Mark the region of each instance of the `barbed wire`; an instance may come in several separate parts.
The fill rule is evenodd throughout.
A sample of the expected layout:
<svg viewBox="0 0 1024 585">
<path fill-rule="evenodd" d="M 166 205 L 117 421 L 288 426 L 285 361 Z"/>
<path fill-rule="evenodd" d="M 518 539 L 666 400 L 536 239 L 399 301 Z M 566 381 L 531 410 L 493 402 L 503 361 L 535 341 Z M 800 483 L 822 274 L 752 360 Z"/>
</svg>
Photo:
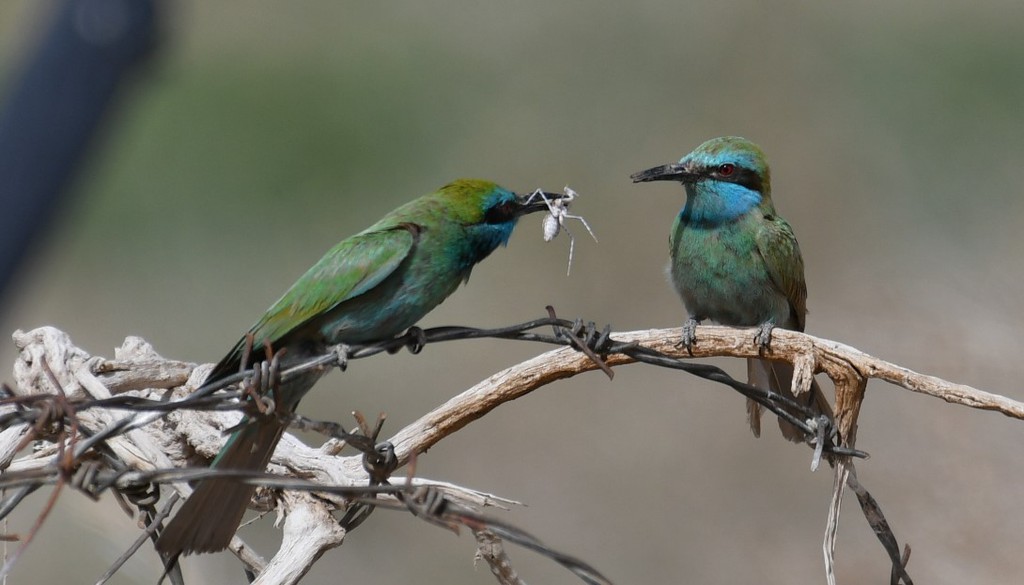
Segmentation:
<svg viewBox="0 0 1024 585">
<path fill-rule="evenodd" d="M 375 343 L 332 347 L 332 351 L 308 359 L 280 372 L 280 382 L 285 382 L 316 369 L 335 366 L 344 370 L 350 360 L 365 358 L 384 353 L 394 353 L 405 348 L 416 354 L 427 344 L 485 338 L 505 339 L 574 347 L 588 356 L 611 380 L 615 372 L 603 362 L 601 355 L 622 354 L 644 363 L 683 371 L 705 379 L 726 385 L 755 401 L 804 432 L 810 443 L 825 434 L 825 439 L 819 442 L 822 452 L 864 458 L 868 457 L 868 453 L 839 446 L 835 442 L 835 430 L 830 420 L 818 421 L 814 411 L 799 401 L 737 380 L 719 367 L 667 356 L 657 351 L 630 343 L 619 343 L 610 338 L 611 326 L 598 329 L 594 322 L 585 323 L 580 319 L 570 321 L 555 317 L 552 310 L 551 316 L 504 327 L 488 329 L 471 327 L 444 326 L 424 330 L 414 327 L 401 336 Z M 261 365 L 257 365 L 198 388 L 187 398 L 175 401 L 157 400 L 125 395 L 104 399 L 88 399 L 67 403 L 77 410 L 100 408 L 140 411 L 171 412 L 182 409 L 228 411 L 248 408 L 236 400 L 245 392 L 223 390 L 259 373 Z M 35 424 L 36 420 L 53 418 L 44 411 L 52 407 L 52 394 L 0 398 L 0 407 L 10 404 L 44 409 L 21 410 L 0 416 L 0 430 L 16 422 Z M 550 335 L 534 332 L 541 327 L 552 327 L 555 331 Z M 792 411 L 806 416 L 798 419 Z"/>
<path fill-rule="evenodd" d="M 560 319 L 549 306 L 548 316 L 509 326 L 489 329 L 469 327 L 412 328 L 403 335 L 377 343 L 335 346 L 323 354 L 282 369 L 279 361 L 259 362 L 255 367 L 201 387 L 184 398 L 172 400 L 170 391 L 158 399 L 126 394 L 102 398 L 69 398 L 47 364 L 43 363 L 53 394 L 18 395 L 9 387 L 0 388 L 0 430 L 23 424 L 28 428 L 15 452 L 38 440 L 56 445 L 56 453 L 50 463 L 22 471 L 6 471 L 0 475 L 0 490 L 11 490 L 0 502 L 0 520 L 6 517 L 26 496 L 46 484 L 57 487 L 21 547 L 5 564 L 0 574 L 6 574 L 41 525 L 64 487 L 69 487 L 96 499 L 109 490 L 122 496 L 145 515 L 147 530 L 125 555 L 129 556 L 149 538 L 154 538 L 170 507 L 156 510 L 161 485 L 221 477 L 273 490 L 293 490 L 332 494 L 347 500 L 349 508 L 339 521 L 348 532 L 361 525 L 375 508 L 404 509 L 423 519 L 448 528 L 459 525 L 514 542 L 560 563 L 586 582 L 601 584 L 610 582 L 588 564 L 547 547 L 518 528 L 481 515 L 442 496 L 412 489 L 411 474 L 402 485 L 391 485 L 388 480 L 399 464 L 391 444 L 377 442 L 383 418 L 371 429 L 364 419 L 357 418 L 358 428 L 350 431 L 337 422 L 313 420 L 290 413 L 275 412 L 266 389 L 313 370 L 337 367 L 344 370 L 350 361 L 406 349 L 416 354 L 427 344 L 485 338 L 501 339 L 570 347 L 586 355 L 593 364 L 612 379 L 614 372 L 606 362 L 607 356 L 620 354 L 651 365 L 679 370 L 729 387 L 760 404 L 802 431 L 813 448 L 812 467 L 822 458 L 832 464 L 841 459 L 853 470 L 851 458 L 867 458 L 867 453 L 842 444 L 834 420 L 816 414 L 799 401 L 736 380 L 721 368 L 671 356 L 634 342 L 613 340 L 610 325 L 599 329 L 594 322 Z M 338 485 L 265 473 L 190 467 L 134 470 L 106 447 L 109 439 L 150 424 L 180 409 L 207 411 L 241 410 L 249 416 L 283 416 L 293 427 L 311 430 L 344 442 L 361 452 L 370 478 L 367 486 Z M 876 502 L 851 471 L 848 485 L 855 491 L 865 516 L 893 563 L 893 583 L 913 584 L 905 570 L 909 552 L 901 554 L 895 537 Z M 78 422 L 80 414 L 98 409 L 131 412 L 99 430 L 83 428 Z M 6 469 L 11 459 L 0 461 L 0 469 Z M 227 389 L 242 382 L 242 390 Z M 178 582 L 181 574 L 171 575 L 172 582 Z M 122 556 L 108 574 L 127 558 Z"/>
</svg>

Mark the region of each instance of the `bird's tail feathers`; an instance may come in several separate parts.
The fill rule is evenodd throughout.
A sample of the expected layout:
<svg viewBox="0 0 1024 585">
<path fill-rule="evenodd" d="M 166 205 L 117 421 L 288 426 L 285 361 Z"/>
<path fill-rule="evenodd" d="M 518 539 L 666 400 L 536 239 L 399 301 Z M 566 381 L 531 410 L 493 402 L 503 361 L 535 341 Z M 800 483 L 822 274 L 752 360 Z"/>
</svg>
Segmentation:
<svg viewBox="0 0 1024 585">
<path fill-rule="evenodd" d="M 793 395 L 791 387 L 793 375 L 793 366 L 786 362 L 765 360 L 753 358 L 747 360 L 748 370 L 748 383 L 797 400 L 809 407 L 817 414 L 825 414 L 829 419 L 833 418 L 832 409 L 816 381 L 812 379 L 809 391 L 797 398 Z M 747 404 L 748 419 L 753 433 L 756 437 L 760 437 L 760 419 L 762 408 L 757 402 L 748 399 Z M 800 429 L 779 418 L 779 427 L 784 437 L 790 441 L 800 443 L 806 440 L 804 433 Z M 794 416 L 801 417 L 804 415 L 793 412 Z"/>
<path fill-rule="evenodd" d="M 215 478 L 201 481 L 174 517 L 163 530 L 156 544 L 158 551 L 167 555 L 214 552 L 227 548 L 240 523 L 256 487 L 236 480 Z M 251 423 L 237 430 L 211 466 L 217 469 L 264 470 L 286 427 L 277 418 L 269 417 Z"/>
</svg>

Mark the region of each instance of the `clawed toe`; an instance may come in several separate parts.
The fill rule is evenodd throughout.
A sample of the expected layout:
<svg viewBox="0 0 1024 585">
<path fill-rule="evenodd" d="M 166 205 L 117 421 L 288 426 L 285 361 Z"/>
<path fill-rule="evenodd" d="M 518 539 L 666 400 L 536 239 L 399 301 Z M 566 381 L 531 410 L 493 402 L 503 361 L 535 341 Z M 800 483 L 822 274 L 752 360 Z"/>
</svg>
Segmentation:
<svg viewBox="0 0 1024 585">
<path fill-rule="evenodd" d="M 698 324 L 697 320 L 693 318 L 689 318 L 684 324 L 682 328 L 682 333 L 680 341 L 675 345 L 678 347 L 685 347 L 689 355 L 693 356 L 693 347 L 696 342 L 696 328 Z"/>
<path fill-rule="evenodd" d="M 771 349 L 772 332 L 775 326 L 773 322 L 766 322 L 761 324 L 758 328 L 753 341 L 759 346 L 759 352 L 763 354 L 766 353 L 770 353 Z"/>
</svg>

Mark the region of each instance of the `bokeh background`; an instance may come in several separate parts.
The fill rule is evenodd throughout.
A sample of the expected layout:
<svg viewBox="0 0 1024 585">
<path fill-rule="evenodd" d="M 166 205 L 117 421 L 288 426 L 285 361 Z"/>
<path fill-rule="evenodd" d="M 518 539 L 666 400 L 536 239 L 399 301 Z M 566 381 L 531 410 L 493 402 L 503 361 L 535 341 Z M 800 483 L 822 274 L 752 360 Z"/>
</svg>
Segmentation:
<svg viewBox="0 0 1024 585">
<path fill-rule="evenodd" d="M 143 335 L 165 356 L 200 362 L 216 361 L 260 313 L 329 246 L 404 202 L 462 175 L 489 178 L 516 190 L 575 188 L 583 196 L 573 208 L 588 218 L 601 243 L 578 237 L 572 276 L 564 275 L 568 241 L 541 242 L 540 217 L 532 218 L 423 324 L 503 325 L 542 315 L 544 305 L 623 329 L 678 326 L 684 312 L 663 278 L 668 229 L 684 195 L 675 184 L 630 185 L 629 173 L 677 159 L 708 137 L 738 133 L 759 142 L 770 156 L 777 209 L 793 224 L 802 245 L 810 292 L 808 330 L 920 371 L 1024 400 L 1019 371 L 1024 293 L 1022 164 L 1024 148 L 1024 5 L 1017 0 L 805 3 L 743 0 L 592 2 L 250 2 L 167 2 L 159 54 L 116 109 L 47 237 L 39 239 L 0 309 L 0 331 L 54 324 L 93 354 L 110 356 L 126 335 Z M 810 451 L 784 442 L 772 426 L 759 441 L 748 433 L 741 396 L 677 372 L 631 365 L 611 382 L 596 372 L 558 383 L 492 413 L 439 445 L 419 460 L 419 472 L 527 502 L 502 517 L 594 565 L 617 583 L 821 583 L 821 544 L 831 483 L 829 471 L 808 472 Z M 1023 573 L 1024 423 L 871 383 L 861 419 L 859 446 L 873 455 L 859 466 L 860 478 L 879 500 L 899 539 L 913 546 L 910 574 L 921 583 L 1011 583 Z M 351 409 L 388 412 L 391 432 L 482 378 L 541 351 L 541 347 L 481 341 L 430 346 L 423 353 L 364 360 L 324 380 L 302 405 L 305 412 L 346 422 Z M 486 567 L 473 568 L 474 542 L 383 510 L 316 565 L 305 582 L 492 583 Z M 93 582 L 137 535 L 136 525 L 107 498 L 95 503 L 69 491 L 13 574 L 11 583 Z M 889 561 L 850 498 L 839 533 L 838 574 L 843 583 L 886 583 Z M 48 3 L 0 3 L 0 90 L 5 90 L 46 20 Z M 186 559 L 189 583 L 241 583 L 237 561 L 226 554 Z M 511 549 L 512 558 L 530 583 L 575 583 L 572 575 L 526 551 Z M 117 583 L 153 583 L 160 571 L 156 554 L 144 549 L 114 578 Z M 242 533 L 264 553 L 274 551 L 277 535 L 268 519 Z M 26 533 L 46 494 L 23 503 L 7 530 Z M 9 343 L 0 364 L 7 373 L 17 353 Z M 742 376 L 742 363 L 721 359 L 721 365 Z"/>
</svg>

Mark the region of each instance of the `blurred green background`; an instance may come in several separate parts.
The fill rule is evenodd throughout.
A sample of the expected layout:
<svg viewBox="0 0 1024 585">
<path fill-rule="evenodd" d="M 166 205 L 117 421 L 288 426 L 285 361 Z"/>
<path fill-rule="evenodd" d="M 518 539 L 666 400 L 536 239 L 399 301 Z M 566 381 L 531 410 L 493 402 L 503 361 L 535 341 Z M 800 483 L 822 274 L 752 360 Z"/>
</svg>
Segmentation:
<svg viewBox="0 0 1024 585">
<path fill-rule="evenodd" d="M 684 197 L 675 184 L 631 186 L 629 173 L 677 159 L 708 137 L 738 133 L 763 145 L 772 163 L 776 204 L 801 238 L 810 293 L 808 331 L 924 372 L 1024 400 L 1017 365 L 1024 322 L 1024 207 L 1020 169 L 1024 154 L 1024 7 L 1019 1 L 764 3 L 750 0 L 612 3 L 528 1 L 501 4 L 449 0 L 437 2 L 169 2 L 161 53 L 117 111 L 49 237 L 40 241 L 0 313 L 0 331 L 56 325 L 92 354 L 110 356 L 126 335 L 141 335 L 167 357 L 215 362 L 262 311 L 327 248 L 396 206 L 459 176 L 484 177 L 521 191 L 570 185 L 583 195 L 573 209 L 589 218 L 601 244 L 579 237 L 572 277 L 565 277 L 567 239 L 543 244 L 539 217 L 523 222 L 509 246 L 478 267 L 470 283 L 421 323 L 497 326 L 543 315 L 545 305 L 622 329 L 679 326 L 685 314 L 663 278 L 669 226 Z M 822 583 L 821 544 L 831 483 L 829 471 L 808 472 L 810 451 L 784 443 L 772 423 L 760 441 L 750 436 L 740 395 L 676 372 L 636 366 L 620 369 L 613 383 L 596 372 L 548 387 L 473 424 L 420 458 L 418 472 L 527 502 L 502 517 L 594 565 L 617 583 Z M 876 495 L 901 541 L 914 547 L 909 572 L 920 583 L 1007 583 L 1024 572 L 1023 423 L 871 383 L 862 415 L 858 445 L 873 456 L 859 465 L 860 479 Z M 483 341 L 435 345 L 418 354 L 362 360 L 324 380 L 302 405 L 307 414 L 349 422 L 349 411 L 388 412 L 391 432 L 484 377 L 541 351 L 530 345 Z M 305 582 L 493 583 L 486 567 L 473 568 L 474 541 L 449 535 L 404 515 L 381 511 L 315 566 Z M 11 583 L 93 582 L 136 536 L 137 527 L 107 498 L 97 504 L 69 491 L 11 577 Z M 838 540 L 838 575 L 842 583 L 885 583 L 889 563 L 852 499 L 848 498 Z M 0 80 L 9 79 L 45 21 L 45 5 L 25 0 L 0 4 Z M 243 582 L 237 563 L 226 554 L 186 559 L 188 583 Z M 570 574 L 526 551 L 511 549 L 513 559 L 529 583 L 576 583 Z M 157 556 L 144 549 L 116 577 L 118 583 L 153 583 L 159 573 Z M 242 533 L 265 554 L 274 551 L 278 534 L 268 519 Z M 34 495 L 7 528 L 26 533 L 46 495 Z M 9 344 L 1 369 L 7 373 L 17 353 Z M 736 376 L 744 372 L 739 360 L 720 360 Z"/>
</svg>

